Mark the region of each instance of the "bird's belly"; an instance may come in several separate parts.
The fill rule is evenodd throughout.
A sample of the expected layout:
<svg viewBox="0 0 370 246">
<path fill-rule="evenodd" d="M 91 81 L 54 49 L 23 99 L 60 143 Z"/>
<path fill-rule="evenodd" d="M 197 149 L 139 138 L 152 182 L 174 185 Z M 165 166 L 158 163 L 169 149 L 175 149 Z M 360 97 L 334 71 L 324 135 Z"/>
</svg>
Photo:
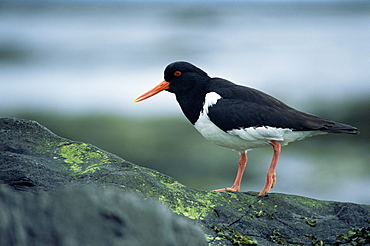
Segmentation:
<svg viewBox="0 0 370 246">
<path fill-rule="evenodd" d="M 224 131 L 217 127 L 214 123 L 210 121 L 208 117 L 200 117 L 194 125 L 197 130 L 208 140 L 213 143 L 220 146 L 233 149 L 237 151 L 245 151 L 245 150 L 259 147 L 263 147 L 267 145 L 270 140 L 266 139 L 261 139 L 247 140 L 243 139 L 236 135 L 231 134 Z"/>
<path fill-rule="evenodd" d="M 230 130 L 226 132 L 217 127 L 209 118 L 206 114 L 201 114 L 199 118 L 194 125 L 197 130 L 208 140 L 213 143 L 221 146 L 233 149 L 237 151 L 243 151 L 254 148 L 264 147 L 269 144 L 270 141 L 274 140 L 279 142 L 284 145 L 294 141 L 303 139 L 310 136 L 325 134 L 325 132 L 317 131 L 293 131 L 292 129 L 271 127 L 267 126 L 259 127 L 250 127 Z"/>
</svg>

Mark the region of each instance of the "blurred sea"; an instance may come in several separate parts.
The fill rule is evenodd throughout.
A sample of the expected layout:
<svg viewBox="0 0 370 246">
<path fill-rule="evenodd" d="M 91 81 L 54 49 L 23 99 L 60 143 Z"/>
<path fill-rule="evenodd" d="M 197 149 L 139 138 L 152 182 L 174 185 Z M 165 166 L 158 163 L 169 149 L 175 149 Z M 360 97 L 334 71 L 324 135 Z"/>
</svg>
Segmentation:
<svg viewBox="0 0 370 246">
<path fill-rule="evenodd" d="M 183 116 L 171 93 L 162 93 L 142 103 L 133 104 L 133 99 L 162 81 L 165 65 L 177 60 L 186 60 L 204 69 L 210 76 L 226 78 L 236 83 L 254 87 L 276 97 L 297 109 L 308 111 L 316 110 L 331 105 L 341 105 L 370 96 L 370 44 L 370 1 L 364 1 L 223 1 L 163 1 L 83 2 L 63 1 L 55 3 L 42 1 L 3 2 L 0 5 L 0 110 L 4 116 L 19 111 L 63 113 L 76 116 L 99 113 L 117 114 L 126 117 L 140 117 Z M 365 163 L 357 172 L 363 175 L 340 184 L 328 180 L 326 185 L 342 192 L 330 190 L 316 195 L 317 190 L 303 194 L 317 198 L 370 203 L 369 165 Z M 298 186 L 301 180 L 294 180 L 293 172 L 317 172 L 316 167 L 310 167 L 311 159 L 303 159 L 308 165 L 303 164 L 298 167 L 294 165 L 296 156 L 292 155 L 284 168 L 288 169 L 278 182 L 288 185 L 274 191 L 289 192 Z M 369 161 L 369 154 L 364 153 L 359 157 L 352 154 L 352 158 L 365 158 L 363 162 Z M 337 165 L 345 166 L 351 155 Z M 313 180 L 308 180 L 300 183 L 308 187 Z M 341 108 L 334 108 L 336 114 L 341 115 Z M 227 178 L 230 185 L 233 180 L 232 176 Z M 346 141 L 341 146 L 345 152 Z M 363 167 L 367 174 L 363 174 Z"/>
</svg>

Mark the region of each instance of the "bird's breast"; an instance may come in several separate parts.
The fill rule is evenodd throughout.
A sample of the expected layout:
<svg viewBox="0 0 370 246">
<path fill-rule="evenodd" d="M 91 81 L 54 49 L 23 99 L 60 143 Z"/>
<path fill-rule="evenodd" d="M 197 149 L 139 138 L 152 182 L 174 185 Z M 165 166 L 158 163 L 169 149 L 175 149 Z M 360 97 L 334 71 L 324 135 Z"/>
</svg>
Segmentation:
<svg viewBox="0 0 370 246">
<path fill-rule="evenodd" d="M 206 114 L 202 114 L 198 119 L 194 125 L 197 130 L 208 140 L 213 143 L 220 146 L 236 150 L 237 151 L 243 151 L 249 149 L 258 147 L 262 147 L 269 142 L 265 140 L 261 140 L 249 141 L 245 140 L 236 135 L 231 134 L 220 129 L 210 120 Z"/>
<path fill-rule="evenodd" d="M 205 99 L 202 110 L 199 115 L 198 119 L 194 125 L 197 130 L 208 140 L 213 143 L 221 146 L 233 149 L 239 151 L 243 151 L 249 149 L 258 147 L 262 147 L 267 144 L 269 140 L 263 139 L 246 140 L 241 138 L 236 134 L 230 132 L 226 132 L 222 130 L 211 121 L 208 115 L 210 107 L 214 106 L 218 100 L 223 99 L 220 95 L 215 92 L 210 92 L 206 94 Z"/>
</svg>

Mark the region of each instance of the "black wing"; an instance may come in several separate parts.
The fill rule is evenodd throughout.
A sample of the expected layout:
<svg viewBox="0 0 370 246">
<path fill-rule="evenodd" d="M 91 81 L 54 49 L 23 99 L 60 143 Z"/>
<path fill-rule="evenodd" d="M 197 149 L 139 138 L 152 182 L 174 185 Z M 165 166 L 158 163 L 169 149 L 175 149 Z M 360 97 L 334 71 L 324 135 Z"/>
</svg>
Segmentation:
<svg viewBox="0 0 370 246">
<path fill-rule="evenodd" d="M 216 79 L 214 85 L 207 90 L 214 91 L 223 98 L 218 100 L 216 104 L 209 108 L 209 119 L 220 128 L 225 131 L 233 129 L 263 126 L 268 126 L 280 128 L 287 128 L 300 131 L 310 131 L 317 130 L 334 133 L 344 133 L 357 134 L 357 129 L 351 126 L 345 124 L 339 123 L 299 111 L 292 108 L 277 99 L 262 92 L 251 88 L 237 85 L 222 79 Z"/>
</svg>

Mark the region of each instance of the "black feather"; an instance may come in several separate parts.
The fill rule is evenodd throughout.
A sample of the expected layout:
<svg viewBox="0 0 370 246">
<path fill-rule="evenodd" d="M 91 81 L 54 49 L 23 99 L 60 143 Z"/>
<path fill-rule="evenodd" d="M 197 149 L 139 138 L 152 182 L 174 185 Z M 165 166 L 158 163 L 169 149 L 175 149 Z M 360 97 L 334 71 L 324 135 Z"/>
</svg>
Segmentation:
<svg viewBox="0 0 370 246">
<path fill-rule="evenodd" d="M 197 121 L 204 104 L 206 93 L 215 92 L 222 97 L 216 104 L 209 108 L 209 117 L 211 121 L 221 129 L 225 131 L 241 128 L 264 126 L 268 126 L 280 128 L 287 128 L 298 131 L 322 131 L 330 133 L 335 133 L 358 134 L 358 130 L 352 126 L 336 122 L 296 110 L 277 99 L 265 93 L 255 89 L 235 84 L 222 78 L 211 78 L 201 69 L 187 62 L 174 62 L 165 68 L 165 81 L 171 82 L 168 91 L 174 93 L 179 104 L 183 112 L 193 125 Z M 174 71 L 181 71 L 181 76 L 174 75 Z"/>
<path fill-rule="evenodd" d="M 287 128 L 299 131 L 313 131 L 317 130 L 332 133 L 338 133 L 357 134 L 358 132 L 356 128 L 345 124 L 339 123 L 299 111 L 289 106 L 275 98 L 261 91 L 251 88 L 234 84 L 226 80 L 218 78 L 213 78 L 207 89 L 208 92 L 217 92 L 222 98 L 218 102 L 209 109 L 209 116 L 212 122 L 225 131 L 241 128 L 264 126 L 268 126 L 280 128 Z"/>
</svg>

